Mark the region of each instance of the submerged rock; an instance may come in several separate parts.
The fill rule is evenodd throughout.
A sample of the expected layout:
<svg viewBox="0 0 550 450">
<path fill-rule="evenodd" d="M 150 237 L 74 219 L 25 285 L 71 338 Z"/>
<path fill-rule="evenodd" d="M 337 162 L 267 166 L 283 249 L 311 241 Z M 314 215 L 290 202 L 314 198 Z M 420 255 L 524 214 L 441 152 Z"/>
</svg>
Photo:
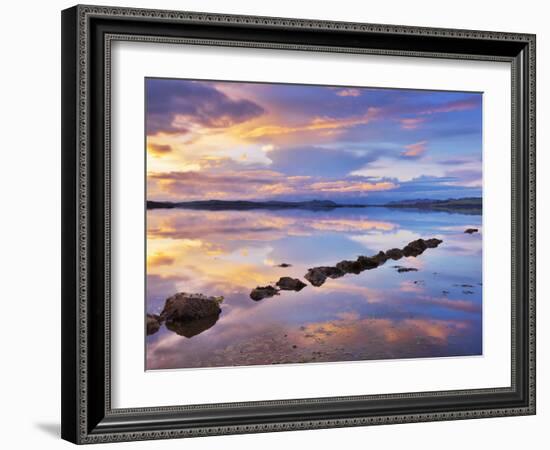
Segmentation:
<svg viewBox="0 0 550 450">
<path fill-rule="evenodd" d="M 402 258 L 403 256 L 403 252 L 402 250 L 397 248 L 392 248 L 394 249 L 387 250 L 385 253 L 386 257 L 393 260 L 398 260 Z"/>
<path fill-rule="evenodd" d="M 277 267 L 286 268 L 291 267 L 292 265 L 288 263 L 280 263 L 282 264 L 278 264 Z"/>
<path fill-rule="evenodd" d="M 169 330 L 187 338 L 190 338 L 199 334 L 205 331 L 213 326 L 217 322 L 219 318 L 219 314 L 209 316 L 199 319 L 188 321 L 171 321 L 166 323 L 166 328 Z"/>
<path fill-rule="evenodd" d="M 302 282 L 302 281 L 296 278 L 286 277 L 281 277 L 277 283 L 275 284 L 282 290 L 290 290 L 299 291 L 305 287 L 306 287 L 306 284 Z"/>
<path fill-rule="evenodd" d="M 159 330 L 160 326 L 160 317 L 157 315 L 148 313 L 146 316 L 146 329 L 147 335 L 151 335 L 155 333 Z"/>
<path fill-rule="evenodd" d="M 279 292 L 280 291 L 272 286 L 259 286 L 252 290 L 250 294 L 250 298 L 256 301 L 262 300 L 262 299 L 275 296 L 276 294 L 277 296 Z"/>
<path fill-rule="evenodd" d="M 191 294 L 183 292 L 174 295 L 168 298 L 165 303 L 164 308 L 160 316 L 160 321 L 166 321 L 167 328 L 170 322 L 180 322 L 191 321 L 219 315 L 222 311 L 219 305 L 223 302 L 223 297 L 211 297 L 200 294 Z"/>
<path fill-rule="evenodd" d="M 307 280 L 315 287 L 321 286 L 325 282 L 327 277 L 332 278 L 338 278 L 344 275 L 345 273 L 336 267 L 322 266 L 320 267 L 310 268 L 304 277 Z"/>
<path fill-rule="evenodd" d="M 408 267 L 398 267 L 397 270 L 398 273 L 411 272 L 417 272 L 418 270 L 419 269 Z"/>
<path fill-rule="evenodd" d="M 475 233 L 479 231 L 477 228 L 469 228 L 465 230 L 464 233 L 471 234 Z"/>
</svg>

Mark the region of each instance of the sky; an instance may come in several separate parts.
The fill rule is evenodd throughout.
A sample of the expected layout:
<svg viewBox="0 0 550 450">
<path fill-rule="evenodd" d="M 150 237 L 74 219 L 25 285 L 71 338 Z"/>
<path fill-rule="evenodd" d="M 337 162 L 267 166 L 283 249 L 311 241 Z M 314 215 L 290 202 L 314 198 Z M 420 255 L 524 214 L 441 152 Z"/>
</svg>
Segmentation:
<svg viewBox="0 0 550 450">
<path fill-rule="evenodd" d="M 371 204 L 414 199 L 440 199 L 481 196 L 482 174 L 482 93 L 238 82 L 146 78 L 147 200 L 184 201 L 216 199 L 225 200 L 271 200 L 300 201 L 316 199 Z"/>
</svg>

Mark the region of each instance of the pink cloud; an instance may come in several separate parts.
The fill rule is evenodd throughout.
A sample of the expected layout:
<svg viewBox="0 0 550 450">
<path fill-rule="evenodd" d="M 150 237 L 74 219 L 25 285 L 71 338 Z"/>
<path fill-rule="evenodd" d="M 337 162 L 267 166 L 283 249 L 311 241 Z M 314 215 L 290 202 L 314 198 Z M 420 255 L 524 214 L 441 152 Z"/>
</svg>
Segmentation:
<svg viewBox="0 0 550 450">
<path fill-rule="evenodd" d="M 348 89 L 343 89 L 336 92 L 336 95 L 343 97 L 357 97 L 361 95 L 361 91 L 359 89 L 351 88 L 346 88 Z"/>
<path fill-rule="evenodd" d="M 437 113 L 444 113 L 462 111 L 478 108 L 479 104 L 478 99 L 471 99 L 469 100 L 462 100 L 451 102 L 428 109 L 419 112 L 420 115 L 429 115 Z"/>
<path fill-rule="evenodd" d="M 398 119 L 401 125 L 402 130 L 403 129 L 410 130 L 418 128 L 420 124 L 422 124 L 427 119 L 423 118 L 401 118 L 403 119 Z"/>
<path fill-rule="evenodd" d="M 159 200 L 179 200 L 177 201 L 208 199 L 250 199 L 275 198 L 282 195 L 326 195 L 330 194 L 335 196 L 350 194 L 365 195 L 369 192 L 395 189 L 399 186 L 393 182 L 381 181 L 373 182 L 357 177 L 351 179 L 333 179 L 329 181 L 324 181 L 316 177 L 287 177 L 282 173 L 276 171 L 262 170 L 230 171 L 212 173 L 197 171 L 158 173 L 150 172 L 147 177 L 148 185 L 148 198 Z"/>
<path fill-rule="evenodd" d="M 427 143 L 429 143 L 426 140 L 407 145 L 405 147 L 406 150 L 402 152 L 402 155 L 408 157 L 418 157 L 423 155 L 427 149 Z"/>
</svg>

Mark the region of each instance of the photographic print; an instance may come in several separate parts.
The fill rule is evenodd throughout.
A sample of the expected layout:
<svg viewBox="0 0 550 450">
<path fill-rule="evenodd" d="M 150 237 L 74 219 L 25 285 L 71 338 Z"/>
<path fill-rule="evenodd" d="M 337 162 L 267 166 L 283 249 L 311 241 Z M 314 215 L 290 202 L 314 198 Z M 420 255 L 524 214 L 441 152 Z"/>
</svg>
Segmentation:
<svg viewBox="0 0 550 450">
<path fill-rule="evenodd" d="M 482 93 L 468 92 L 181 79 L 145 78 L 146 169 L 146 241 L 145 346 L 147 370 L 467 356 L 482 355 Z"/>
</svg>

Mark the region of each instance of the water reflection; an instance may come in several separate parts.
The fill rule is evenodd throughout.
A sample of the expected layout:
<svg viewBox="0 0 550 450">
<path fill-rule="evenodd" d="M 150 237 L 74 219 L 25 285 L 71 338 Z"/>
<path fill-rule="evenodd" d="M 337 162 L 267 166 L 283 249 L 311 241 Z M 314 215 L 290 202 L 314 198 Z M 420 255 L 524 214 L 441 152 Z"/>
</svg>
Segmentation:
<svg viewBox="0 0 550 450">
<path fill-rule="evenodd" d="M 213 323 L 189 324 L 169 331 L 164 325 L 156 334 L 147 337 L 147 369 L 202 367 L 305 362 L 471 355 L 481 354 L 481 269 L 482 233 L 464 234 L 466 228 L 481 228 L 481 216 L 381 208 L 343 209 L 329 211 L 234 211 L 148 210 L 147 311 L 159 314 L 168 296 L 181 291 L 225 296 L 220 317 Z M 272 284 L 284 276 L 302 279 L 310 267 L 334 264 L 339 261 L 404 245 L 419 237 L 443 239 L 443 244 L 418 256 L 400 259 L 399 264 L 419 271 L 398 273 L 393 260 L 373 270 L 326 281 L 320 288 L 308 285 L 299 292 L 283 291 L 280 295 L 255 302 L 248 297 L 252 288 Z M 291 267 L 279 267 L 284 262 Z"/>
</svg>

